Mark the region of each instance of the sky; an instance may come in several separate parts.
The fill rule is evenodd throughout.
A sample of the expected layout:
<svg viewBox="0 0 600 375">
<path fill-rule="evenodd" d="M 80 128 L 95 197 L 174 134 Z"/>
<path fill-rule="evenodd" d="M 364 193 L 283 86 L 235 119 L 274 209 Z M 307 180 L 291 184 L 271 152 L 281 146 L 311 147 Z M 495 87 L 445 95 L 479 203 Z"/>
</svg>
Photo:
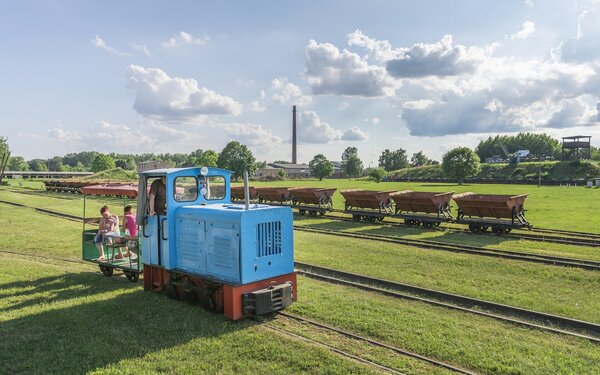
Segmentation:
<svg viewBox="0 0 600 375">
<path fill-rule="evenodd" d="M 298 107 L 298 162 L 308 162 L 318 153 L 337 161 L 346 147 L 356 146 L 365 167 L 375 165 L 382 150 L 403 148 L 410 154 L 420 151 L 437 160 L 450 149 L 459 146 L 475 147 L 479 141 L 493 135 L 543 131 L 553 136 L 591 135 L 594 146 L 600 146 L 600 1 L 521 0 L 517 1 L 200 1 L 0 1 L 0 136 L 7 137 L 14 157 L 45 158 L 87 150 L 123 153 L 189 153 L 197 149 L 221 150 L 232 139 L 248 145 L 258 160 L 291 160 L 292 104 Z"/>
</svg>

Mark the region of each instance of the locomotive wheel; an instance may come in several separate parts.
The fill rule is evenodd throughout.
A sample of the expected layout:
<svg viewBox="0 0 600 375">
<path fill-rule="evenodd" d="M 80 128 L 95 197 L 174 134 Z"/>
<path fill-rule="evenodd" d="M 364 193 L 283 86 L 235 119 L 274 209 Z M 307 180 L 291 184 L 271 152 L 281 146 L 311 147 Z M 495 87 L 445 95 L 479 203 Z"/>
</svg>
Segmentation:
<svg viewBox="0 0 600 375">
<path fill-rule="evenodd" d="M 108 277 L 112 276 L 114 270 L 113 269 L 113 268 L 101 265 L 99 266 L 101 273 L 102 271 L 103 275 Z"/>
<path fill-rule="evenodd" d="M 125 274 L 126 278 L 131 282 L 134 283 L 138 281 L 139 279 L 139 274 L 135 272 L 126 271 Z"/>
<path fill-rule="evenodd" d="M 168 284 L 167 286 L 166 284 L 165 291 L 166 293 L 169 298 L 176 299 L 178 298 L 178 292 L 176 287 L 172 284 Z"/>
<path fill-rule="evenodd" d="M 184 300 L 189 303 L 192 304 L 196 303 L 198 299 L 197 295 L 192 291 L 191 290 L 189 291 L 184 291 Z"/>
<path fill-rule="evenodd" d="M 499 236 L 503 234 L 504 232 L 504 228 L 500 227 L 492 227 L 492 231 L 495 235 Z"/>
</svg>

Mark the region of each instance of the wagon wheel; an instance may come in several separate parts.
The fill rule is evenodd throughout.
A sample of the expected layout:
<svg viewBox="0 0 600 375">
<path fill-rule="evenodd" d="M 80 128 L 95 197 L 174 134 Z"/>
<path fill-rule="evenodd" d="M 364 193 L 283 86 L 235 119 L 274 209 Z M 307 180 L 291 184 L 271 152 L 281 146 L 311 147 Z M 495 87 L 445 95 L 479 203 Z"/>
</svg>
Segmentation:
<svg viewBox="0 0 600 375">
<path fill-rule="evenodd" d="M 299 212 L 300 215 L 303 216 L 306 214 L 306 210 L 302 209 L 300 209 Z"/>
<path fill-rule="evenodd" d="M 99 267 L 104 276 L 111 277 L 113 273 L 113 268 L 101 265 Z"/>
<path fill-rule="evenodd" d="M 325 210 L 320 210 L 322 211 L 319 211 L 320 216 L 324 216 L 326 212 Z"/>
<path fill-rule="evenodd" d="M 498 236 L 502 235 L 504 232 L 504 228 L 500 227 L 492 227 L 492 232 Z"/>
<path fill-rule="evenodd" d="M 352 214 L 352 220 L 355 221 L 360 221 L 361 217 L 361 216 L 356 214 Z"/>
<path fill-rule="evenodd" d="M 469 224 L 469 230 L 474 233 L 478 233 L 480 229 L 478 225 L 473 224 Z"/>
<path fill-rule="evenodd" d="M 512 228 L 504 228 L 504 233 L 507 234 L 511 232 Z"/>
<path fill-rule="evenodd" d="M 406 226 L 411 227 L 413 226 L 413 221 L 410 219 L 405 219 L 404 222 Z"/>
<path fill-rule="evenodd" d="M 138 281 L 139 279 L 139 274 L 135 272 L 126 271 L 125 274 L 126 278 L 131 282 L 134 283 Z"/>
<path fill-rule="evenodd" d="M 488 230 L 489 226 L 481 226 L 480 229 L 481 232 L 486 232 Z"/>
<path fill-rule="evenodd" d="M 165 291 L 168 297 L 173 299 L 177 299 L 178 297 L 178 292 L 176 287 L 172 284 L 168 284 L 165 288 Z"/>
<path fill-rule="evenodd" d="M 382 222 L 384 219 L 384 217 L 378 217 L 377 220 L 378 222 Z"/>
<path fill-rule="evenodd" d="M 367 221 L 374 223 L 377 219 L 377 217 L 373 216 L 365 216 L 365 220 L 369 220 Z"/>
<path fill-rule="evenodd" d="M 435 226 L 438 227 L 440 226 L 441 222 L 435 222 Z"/>
<path fill-rule="evenodd" d="M 433 223 L 431 222 L 423 222 L 423 227 L 429 229 L 431 229 L 433 227 Z"/>
<path fill-rule="evenodd" d="M 309 210 L 309 215 L 314 217 L 317 216 L 318 212 L 314 210 L 310 211 Z"/>
</svg>

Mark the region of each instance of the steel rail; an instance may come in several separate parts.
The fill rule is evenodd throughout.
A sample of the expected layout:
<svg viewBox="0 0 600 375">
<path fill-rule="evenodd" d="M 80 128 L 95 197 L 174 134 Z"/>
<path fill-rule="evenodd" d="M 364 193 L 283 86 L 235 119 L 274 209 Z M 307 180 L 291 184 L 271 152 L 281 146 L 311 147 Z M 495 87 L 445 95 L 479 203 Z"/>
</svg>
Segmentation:
<svg viewBox="0 0 600 375">
<path fill-rule="evenodd" d="M 300 274 L 326 282 L 355 287 L 360 289 L 398 298 L 413 300 L 477 315 L 483 316 L 509 323 L 558 334 L 567 335 L 585 339 L 600 344 L 600 325 L 595 323 L 555 315 L 502 304 L 439 291 L 416 286 L 362 275 L 300 262 L 295 262 L 296 272 Z M 562 328 L 556 328 L 550 325 L 558 326 Z M 518 318 L 524 318 L 530 321 L 523 320 Z"/>
<path fill-rule="evenodd" d="M 377 241 L 397 244 L 433 250 L 437 250 L 500 258 L 530 262 L 558 266 L 577 268 L 596 271 L 600 271 L 600 261 L 589 260 L 540 254 L 480 247 L 457 244 L 447 244 L 428 240 L 406 239 L 392 236 L 375 234 L 365 234 L 324 229 L 318 229 L 295 225 L 294 229 L 298 231 L 337 236 L 349 238 Z"/>
<path fill-rule="evenodd" d="M 444 362 L 403 349 L 362 336 L 353 333 L 345 330 L 322 323 L 286 312 L 279 312 L 276 314 L 292 319 L 323 329 L 357 340 L 362 341 L 374 346 L 390 350 L 396 353 L 420 360 L 439 367 L 459 373 L 473 375 L 475 373 Z"/>
</svg>

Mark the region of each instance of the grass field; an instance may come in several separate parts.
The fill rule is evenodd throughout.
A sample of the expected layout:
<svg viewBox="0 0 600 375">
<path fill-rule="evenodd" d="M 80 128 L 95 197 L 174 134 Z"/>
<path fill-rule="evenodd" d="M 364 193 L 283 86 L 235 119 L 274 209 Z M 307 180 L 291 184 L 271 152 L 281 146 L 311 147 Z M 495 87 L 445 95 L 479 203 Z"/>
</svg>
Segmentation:
<svg viewBox="0 0 600 375">
<path fill-rule="evenodd" d="M 409 374 L 447 373 L 421 362 L 369 347 L 339 335 L 321 332 L 305 325 L 278 318 L 258 324 L 250 321 L 231 322 L 219 315 L 142 290 L 140 284 L 131 284 L 122 277 L 103 278 L 95 266 L 82 263 L 68 263 L 61 259 L 80 259 L 81 224 L 35 212 L 30 209 L 1 204 L 4 214 L 0 218 L 0 335 L 0 362 L 7 373 L 283 373 L 379 373 L 377 368 L 355 362 L 316 345 L 283 335 L 268 328 L 274 325 L 392 367 Z M 288 311 L 478 372 L 498 374 L 600 373 L 600 346 L 585 340 L 523 328 L 482 317 L 415 302 L 406 301 L 299 277 L 299 299 Z M 600 323 L 600 276 L 596 272 L 446 252 L 300 232 L 295 234 L 295 251 L 297 260 L 586 320 Z M 297 224 L 347 231 L 389 234 L 412 238 L 423 238 L 566 255 L 594 259 L 594 248 L 569 247 L 462 234 L 376 226 L 319 219 L 297 218 Z M 41 195 L 30 189 L 1 188 L 0 199 L 77 215 L 82 215 L 82 196 L 45 193 Z M 91 199 L 86 204 L 93 212 L 107 202 L 119 214 L 123 200 Z M 362 188 L 383 187 L 372 183 Z"/>
</svg>

